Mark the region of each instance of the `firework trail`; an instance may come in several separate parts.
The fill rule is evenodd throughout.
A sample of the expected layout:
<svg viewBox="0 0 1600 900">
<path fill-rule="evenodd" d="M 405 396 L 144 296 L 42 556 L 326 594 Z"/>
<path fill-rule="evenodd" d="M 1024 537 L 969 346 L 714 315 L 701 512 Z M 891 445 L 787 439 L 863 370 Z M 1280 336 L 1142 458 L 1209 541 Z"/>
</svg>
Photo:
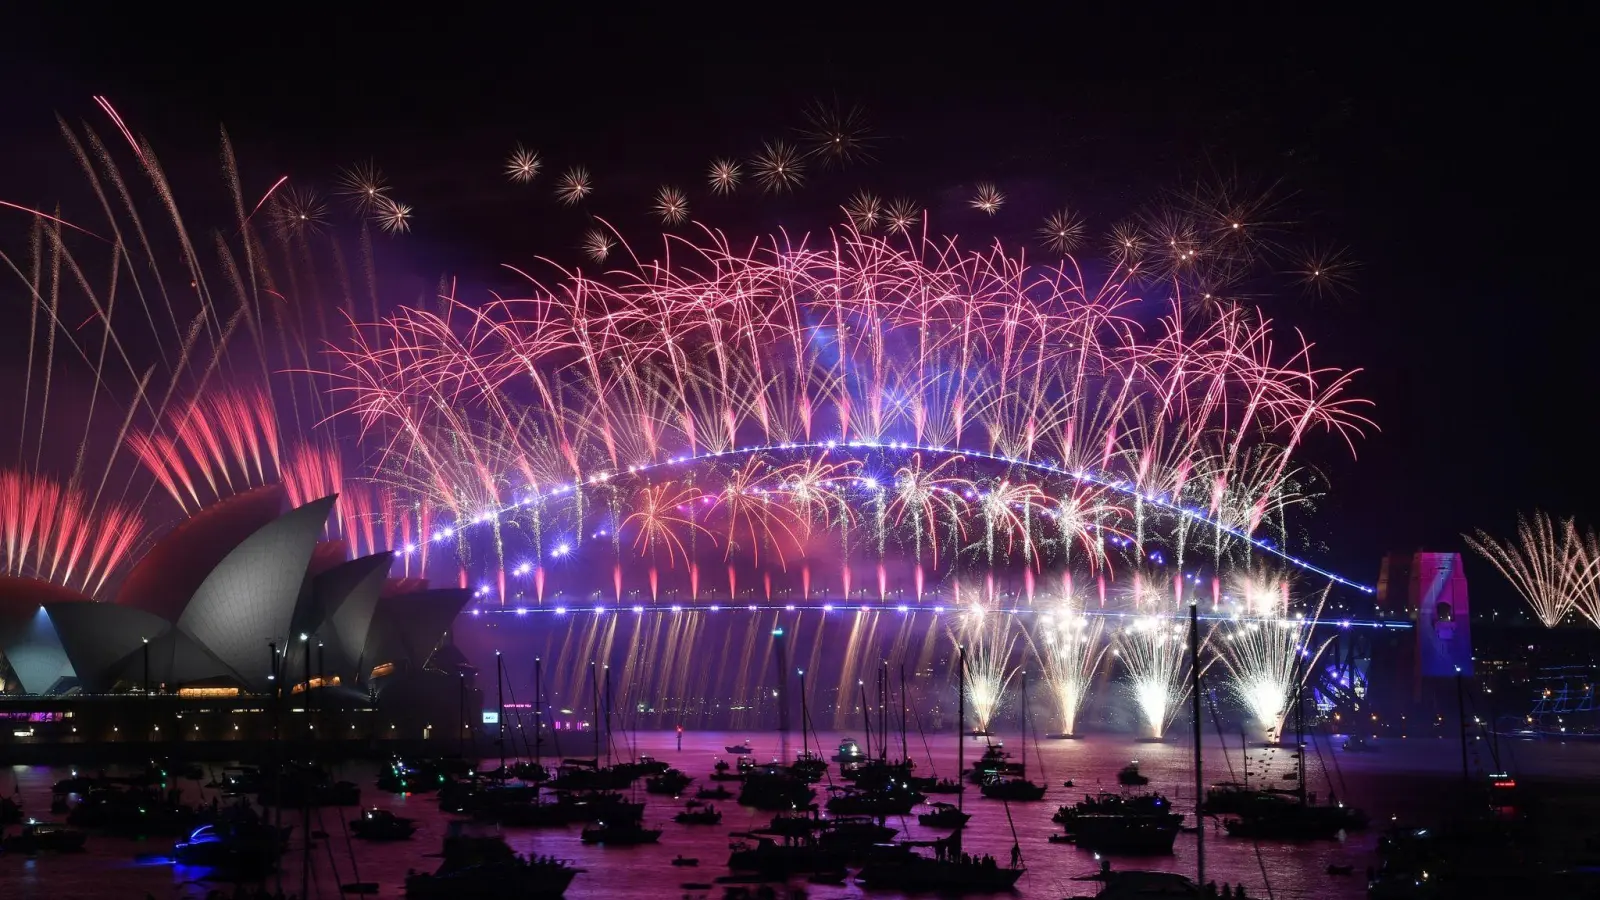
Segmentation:
<svg viewBox="0 0 1600 900">
<path fill-rule="evenodd" d="M 1146 737 L 1159 740 L 1175 718 L 1190 690 L 1186 664 L 1189 653 L 1186 622 L 1147 615 L 1118 633 L 1116 647 L 1113 651 L 1121 661 L 1128 675 L 1128 688 L 1138 711 Z"/>
<path fill-rule="evenodd" d="M 1036 621 L 1034 641 L 1035 652 L 1043 666 L 1046 681 L 1055 695 L 1063 734 L 1076 734 L 1076 721 L 1109 647 L 1103 637 L 1105 620 L 1099 616 L 1086 616 L 1083 603 L 1068 597 L 1054 611 L 1042 613 Z"/>
<path fill-rule="evenodd" d="M 1306 348 L 1278 360 L 1271 327 L 1257 317 L 1226 315 L 1192 328 L 1180 311 L 1141 328 L 1127 315 L 1140 300 L 1118 272 L 1092 281 L 1075 264 L 1035 271 L 998 252 L 965 254 L 952 243 L 928 243 L 905 250 L 847 227 L 821 250 L 779 241 L 749 253 L 734 253 L 716 234 L 693 248 L 694 266 L 651 265 L 594 279 L 564 270 L 554 285 L 530 278 L 531 293 L 471 307 L 451 299 L 442 313 L 408 309 L 360 328 L 361 342 L 333 348 L 333 370 L 348 413 L 405 465 L 471 456 L 473 483 L 510 479 L 468 513 L 564 519 L 577 535 L 596 530 L 582 519 L 645 484 L 673 482 L 719 499 L 699 521 L 712 533 L 772 560 L 789 560 L 818 526 L 881 557 L 895 543 L 939 555 L 1039 567 L 1077 555 L 1092 568 L 1107 563 L 1107 540 L 1128 533 L 1130 556 L 1205 522 L 1208 532 L 1170 550 L 1223 557 L 1260 552 L 1246 540 L 1299 502 L 1291 458 L 1308 432 L 1323 428 L 1351 441 L 1366 425 L 1359 400 L 1345 396 L 1352 374 L 1311 366 Z M 926 470 L 953 460 L 938 486 L 901 478 L 889 493 L 876 480 L 832 483 L 828 490 L 870 516 L 800 514 L 807 497 L 785 488 L 786 467 L 832 454 L 884 456 L 892 473 L 915 452 Z M 596 228 L 587 247 L 597 261 L 612 252 L 612 238 Z M 456 508 L 459 498 L 449 489 L 427 500 L 439 509 Z M 461 442 L 478 434 L 493 437 L 468 451 Z M 748 502 L 725 491 L 735 480 Z M 463 427 L 462 417 L 490 427 Z"/>
<path fill-rule="evenodd" d="M 1020 635 L 1014 624 L 1015 616 L 1002 611 L 986 609 L 982 604 L 974 603 L 959 615 L 953 642 L 967 650 L 967 682 L 968 698 L 978 731 L 987 731 L 1003 701 L 1006 688 L 1019 669 L 1013 662 L 1013 653 Z"/>
<path fill-rule="evenodd" d="M 1555 627 L 1570 612 L 1592 594 L 1600 577 L 1600 555 L 1595 554 L 1594 540 L 1581 535 L 1573 519 L 1556 522 L 1544 511 L 1535 511 L 1530 518 L 1519 515 L 1516 540 L 1499 540 L 1481 530 L 1462 537 L 1469 547 L 1489 560 L 1515 588 L 1546 627 Z M 1589 611 L 1593 604 L 1585 602 L 1585 614 L 1593 618 Z"/>
<path fill-rule="evenodd" d="M 1310 678 L 1328 642 L 1312 648 L 1312 636 L 1328 594 L 1325 590 L 1309 616 L 1299 613 L 1289 615 L 1286 604 L 1280 606 L 1275 599 L 1264 603 L 1245 603 L 1252 612 L 1221 627 L 1215 637 L 1218 654 L 1228 672 L 1229 689 L 1271 739 L 1281 738 L 1284 721 L 1302 687 Z"/>
</svg>

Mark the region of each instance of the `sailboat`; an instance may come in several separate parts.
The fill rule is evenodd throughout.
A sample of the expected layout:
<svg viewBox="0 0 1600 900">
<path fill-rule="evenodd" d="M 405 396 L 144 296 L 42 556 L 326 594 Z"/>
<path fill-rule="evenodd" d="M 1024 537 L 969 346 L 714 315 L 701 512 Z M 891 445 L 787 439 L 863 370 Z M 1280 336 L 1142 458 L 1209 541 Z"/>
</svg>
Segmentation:
<svg viewBox="0 0 1600 900">
<path fill-rule="evenodd" d="M 1014 777 L 995 776 L 986 780 L 980 789 L 985 798 L 1013 801 L 1032 802 L 1042 800 L 1047 788 L 1040 784 L 1036 784 L 1026 778 L 1027 714 L 1026 672 L 1021 675 L 1020 689 L 1021 699 L 1022 756 L 1021 769 Z"/>
<path fill-rule="evenodd" d="M 1003 866 L 993 859 L 976 859 L 961 852 L 961 830 L 957 829 L 951 836 L 937 843 L 938 855 L 933 859 L 913 853 L 892 860 L 868 862 L 856 879 L 862 886 L 907 891 L 936 891 L 948 893 L 1007 891 L 1013 889 L 1026 870 L 1020 863 L 1020 852 L 1014 840 L 1012 865 Z M 959 655 L 958 717 L 956 727 L 958 747 L 958 768 L 964 768 L 964 750 L 966 655 L 963 648 Z M 963 809 L 964 787 L 957 794 L 957 810 Z"/>
<path fill-rule="evenodd" d="M 1279 839 L 1335 839 L 1343 832 L 1365 829 L 1370 821 L 1364 811 L 1338 803 L 1318 804 L 1307 792 L 1304 729 L 1304 679 L 1297 670 L 1294 695 L 1295 707 L 1296 753 L 1295 790 L 1292 796 L 1273 794 L 1257 798 L 1223 823 L 1228 835 L 1239 837 Z"/>
</svg>

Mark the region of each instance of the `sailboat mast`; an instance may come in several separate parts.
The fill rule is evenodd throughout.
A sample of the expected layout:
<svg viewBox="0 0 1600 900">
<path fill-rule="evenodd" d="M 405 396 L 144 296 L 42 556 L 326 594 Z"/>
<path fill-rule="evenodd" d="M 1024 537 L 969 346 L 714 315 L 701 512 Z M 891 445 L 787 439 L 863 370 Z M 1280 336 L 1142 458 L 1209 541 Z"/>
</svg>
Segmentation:
<svg viewBox="0 0 1600 900">
<path fill-rule="evenodd" d="M 909 763 L 909 757 L 907 741 L 907 709 L 905 668 L 903 661 L 900 666 L 900 696 L 902 763 Z"/>
<path fill-rule="evenodd" d="M 496 655 L 497 679 L 497 718 L 498 734 L 497 741 L 500 751 L 501 775 L 503 776 L 506 762 L 505 743 L 505 721 L 503 685 L 503 660 L 501 652 L 497 650 Z"/>
<path fill-rule="evenodd" d="M 613 740 L 612 735 L 612 720 L 614 708 L 614 691 L 608 664 L 604 667 L 605 685 L 605 704 L 604 708 L 605 722 L 605 748 L 607 765 L 611 765 Z"/>
<path fill-rule="evenodd" d="M 601 737 L 600 730 L 599 673 L 595 663 L 591 661 L 592 718 L 592 725 L 594 732 L 594 757 L 596 766 L 598 767 L 601 755 L 600 746 Z"/>
<path fill-rule="evenodd" d="M 534 670 L 535 684 L 534 710 L 535 726 L 535 764 L 542 764 L 542 668 L 540 659 L 536 657 Z"/>
<path fill-rule="evenodd" d="M 797 670 L 802 716 L 801 728 L 802 734 L 802 759 L 808 758 L 808 744 L 807 733 L 809 722 L 809 717 L 805 691 L 804 670 Z"/>
<path fill-rule="evenodd" d="M 888 681 L 888 667 L 886 661 L 881 664 L 879 675 L 879 710 L 880 760 L 887 762 L 888 733 L 887 728 L 887 706 L 889 686 Z"/>
<path fill-rule="evenodd" d="M 966 652 L 964 648 L 958 648 L 958 716 L 957 725 L 958 749 L 957 795 L 958 799 L 958 809 L 964 809 L 965 770 L 964 763 L 965 704 Z"/>
<path fill-rule="evenodd" d="M 1190 635 L 1192 712 L 1193 726 L 1195 803 L 1195 818 L 1197 842 L 1197 885 L 1205 885 L 1205 831 L 1201 817 L 1201 808 L 1204 798 L 1202 751 L 1202 708 L 1201 697 L 1198 610 L 1197 600 L 1190 599 Z"/>
<path fill-rule="evenodd" d="M 872 756 L 872 728 L 870 711 L 863 681 L 858 680 L 867 744 L 866 755 L 869 760 Z"/>
</svg>

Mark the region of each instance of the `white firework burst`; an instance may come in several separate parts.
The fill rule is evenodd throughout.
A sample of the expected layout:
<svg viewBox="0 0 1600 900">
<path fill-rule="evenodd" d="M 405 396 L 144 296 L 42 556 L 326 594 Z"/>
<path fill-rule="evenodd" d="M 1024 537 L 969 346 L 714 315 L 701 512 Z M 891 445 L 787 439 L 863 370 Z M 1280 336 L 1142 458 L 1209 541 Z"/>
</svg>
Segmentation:
<svg viewBox="0 0 1600 900">
<path fill-rule="evenodd" d="M 804 181 L 804 168 L 802 158 L 794 147 L 782 141 L 769 141 L 764 144 L 762 149 L 751 161 L 755 179 L 761 184 L 764 191 L 771 193 L 782 193 L 799 187 Z"/>
<path fill-rule="evenodd" d="M 970 206 L 992 216 L 996 214 L 1005 203 L 1006 197 L 992 182 L 981 182 L 976 185 L 974 196 L 970 202 Z"/>
<path fill-rule="evenodd" d="M 899 198 L 889 204 L 884 213 L 883 219 L 887 229 L 893 232 L 905 234 L 921 220 L 921 208 L 917 203 L 907 198 Z"/>
<path fill-rule="evenodd" d="M 361 213 L 371 212 L 387 194 L 388 186 L 382 173 L 371 160 L 341 170 L 337 179 L 336 193 L 347 200 Z"/>
<path fill-rule="evenodd" d="M 412 206 L 385 197 L 378 201 L 373 210 L 373 217 L 376 224 L 384 231 L 393 234 L 405 233 L 409 231 L 412 214 Z"/>
<path fill-rule="evenodd" d="M 326 206 L 312 190 L 287 186 L 273 195 L 271 205 L 272 224 L 279 233 L 286 235 L 306 235 L 318 233 L 326 221 Z"/>
<path fill-rule="evenodd" d="M 870 232 L 883 222 L 884 216 L 883 202 L 875 195 L 867 191 L 859 191 L 847 202 L 846 211 L 857 228 L 864 232 Z"/>
<path fill-rule="evenodd" d="M 528 183 L 534 180 L 542 168 L 542 159 L 536 151 L 528 150 L 519 144 L 514 149 L 506 161 L 505 170 L 506 175 L 515 183 Z"/>
<path fill-rule="evenodd" d="M 614 239 L 608 232 L 595 228 L 586 232 L 582 241 L 581 248 L 590 259 L 598 263 L 603 263 L 608 257 L 617 244 Z"/>
<path fill-rule="evenodd" d="M 653 209 L 664 224 L 671 225 L 680 224 L 688 219 L 689 213 L 689 207 L 687 198 L 683 191 L 671 186 L 664 186 L 656 193 Z"/>
<path fill-rule="evenodd" d="M 556 195 L 559 201 L 567 205 L 575 205 L 585 199 L 592 193 L 593 189 L 590 176 L 586 168 L 582 166 L 574 166 L 566 171 L 559 179 L 556 190 Z"/>
<path fill-rule="evenodd" d="M 822 159 L 825 168 L 835 165 L 842 167 L 848 163 L 871 161 L 870 147 L 874 141 L 866 115 L 860 107 L 854 106 L 844 109 L 817 102 L 805 109 L 807 127 L 801 130 L 810 149 L 808 154 Z"/>
<path fill-rule="evenodd" d="M 1064 208 L 1048 215 L 1038 233 L 1041 240 L 1051 251 L 1063 255 L 1069 254 L 1081 245 L 1085 232 L 1083 220 L 1074 211 Z"/>
<path fill-rule="evenodd" d="M 714 192 L 721 195 L 732 194 L 742 179 L 743 173 L 741 164 L 735 160 L 724 158 L 718 158 L 713 161 L 710 167 L 708 175 L 709 184 Z"/>
</svg>

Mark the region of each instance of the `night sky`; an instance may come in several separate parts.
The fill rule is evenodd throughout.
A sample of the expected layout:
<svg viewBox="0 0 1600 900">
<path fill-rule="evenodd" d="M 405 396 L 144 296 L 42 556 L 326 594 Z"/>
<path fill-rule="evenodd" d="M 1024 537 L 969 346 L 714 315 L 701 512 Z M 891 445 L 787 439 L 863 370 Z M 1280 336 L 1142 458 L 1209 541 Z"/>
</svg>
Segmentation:
<svg viewBox="0 0 1600 900">
<path fill-rule="evenodd" d="M 695 215 L 734 234 L 823 229 L 858 186 L 925 201 L 937 226 L 982 242 L 1029 243 L 1045 211 L 1071 203 L 1102 229 L 1144 198 L 1216 172 L 1283 187 L 1299 233 L 1348 247 L 1360 263 L 1354 293 L 1336 301 L 1270 300 L 1267 312 L 1313 337 L 1322 362 L 1365 369 L 1357 382 L 1382 430 L 1360 443 L 1358 459 L 1331 443 L 1313 452 L 1333 481 L 1312 532 L 1326 547 L 1311 554 L 1369 583 L 1385 550 L 1459 549 L 1461 530 L 1509 531 L 1517 511 L 1542 507 L 1594 523 L 1598 497 L 1589 431 L 1596 400 L 1593 287 L 1586 287 L 1588 156 L 1580 22 L 1551 19 L 1364 18 L 1226 21 L 1156 13 L 1114 21 L 1099 15 L 1046 19 L 974 4 L 954 18 L 925 12 L 867 22 L 853 5 L 803 4 L 590 20 L 542 14 L 445 21 L 447 6 L 411 22 L 391 11 L 331 16 L 272 5 L 166 19 L 149 11 L 70 17 L 20 9 L 0 13 L 0 199 L 42 207 L 74 201 L 77 177 L 52 115 L 104 124 L 90 97 L 102 93 L 153 143 L 184 194 L 218 201 L 217 128 L 226 125 L 239 151 L 247 195 L 257 196 L 281 174 L 327 185 L 338 167 L 372 157 L 417 213 L 413 232 L 385 262 L 424 286 L 445 273 L 495 280 L 497 263 L 572 257 L 586 216 L 552 202 L 548 183 L 520 192 L 500 172 L 505 155 L 518 140 L 542 151 L 548 179 L 572 162 L 596 173 L 595 211 L 647 239 L 648 196 L 664 181 L 699 187 Z M 791 136 L 808 101 L 862 106 L 880 137 L 875 165 L 819 177 L 790 199 L 717 203 L 703 195 L 703 170 L 713 155 L 748 155 L 766 138 Z M 973 183 L 992 179 L 1012 198 L 994 221 L 965 208 Z M 1484 564 L 1469 569 L 1479 604 L 1509 595 Z M 26 296 L 0 285 L 7 323 L 26 313 Z M 13 251 L 19 223 L 0 220 L 0 236 Z"/>
</svg>

